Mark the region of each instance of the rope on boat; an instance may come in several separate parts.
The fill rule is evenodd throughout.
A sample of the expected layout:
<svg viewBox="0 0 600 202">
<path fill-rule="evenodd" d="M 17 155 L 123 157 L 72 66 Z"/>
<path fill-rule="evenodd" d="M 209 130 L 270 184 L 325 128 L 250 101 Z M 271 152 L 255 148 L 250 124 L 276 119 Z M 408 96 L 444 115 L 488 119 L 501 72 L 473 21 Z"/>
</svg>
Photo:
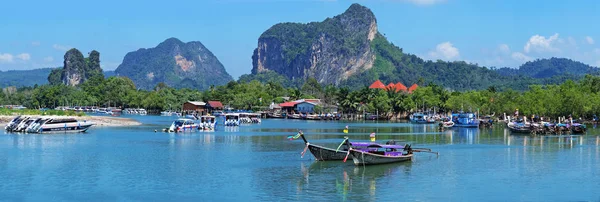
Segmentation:
<svg viewBox="0 0 600 202">
<path fill-rule="evenodd" d="M 307 150 L 310 143 L 306 143 L 306 145 L 302 153 L 301 152 L 301 157 L 302 159 Z"/>
<path fill-rule="evenodd" d="M 343 161 L 343 162 L 347 162 L 346 161 L 349 155 L 351 150 L 353 149 L 349 148 L 346 156 Z"/>
<path fill-rule="evenodd" d="M 343 140 L 341 144 L 337 147 L 336 152 L 338 152 L 342 145 L 346 142 L 347 138 Z"/>
</svg>

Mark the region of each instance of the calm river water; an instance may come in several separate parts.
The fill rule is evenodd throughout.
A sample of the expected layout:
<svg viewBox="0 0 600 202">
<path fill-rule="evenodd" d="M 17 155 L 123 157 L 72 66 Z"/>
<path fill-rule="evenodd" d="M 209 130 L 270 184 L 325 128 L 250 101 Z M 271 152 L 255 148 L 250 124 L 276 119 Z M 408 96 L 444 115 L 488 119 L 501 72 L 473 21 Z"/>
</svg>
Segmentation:
<svg viewBox="0 0 600 202">
<path fill-rule="evenodd" d="M 499 124 L 493 129 L 459 129 L 437 132 L 435 125 L 412 125 L 408 123 L 356 122 L 329 122 L 293 120 L 265 120 L 260 124 L 229 128 L 219 127 L 217 132 L 201 132 L 181 134 L 168 134 L 154 131 L 168 126 L 174 118 L 154 116 L 130 116 L 143 122 L 143 126 L 116 128 L 96 127 L 84 134 L 27 135 L 0 134 L 0 201 L 231 201 L 235 200 L 254 201 L 325 201 L 600 201 L 600 130 L 590 125 L 587 136 L 513 136 Z M 286 136 L 296 134 L 300 128 L 312 143 L 335 148 L 346 134 L 354 140 L 368 140 L 369 133 L 377 132 L 377 141 L 393 140 L 410 142 L 415 147 L 427 147 L 440 152 L 439 156 L 419 152 L 412 162 L 376 166 L 356 167 L 352 163 L 332 162 L 315 162 L 310 153 L 301 158 L 300 154 L 304 148 L 302 140 L 287 141 Z M 348 124 L 351 132 L 343 135 L 342 130 Z"/>
</svg>

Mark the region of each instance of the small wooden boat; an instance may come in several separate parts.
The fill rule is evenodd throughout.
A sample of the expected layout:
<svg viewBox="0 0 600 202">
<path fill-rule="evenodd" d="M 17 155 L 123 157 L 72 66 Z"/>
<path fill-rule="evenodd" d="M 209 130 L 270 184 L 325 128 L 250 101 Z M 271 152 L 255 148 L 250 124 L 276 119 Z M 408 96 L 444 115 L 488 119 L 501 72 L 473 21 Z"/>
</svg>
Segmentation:
<svg viewBox="0 0 600 202">
<path fill-rule="evenodd" d="M 424 114 L 420 113 L 415 113 L 411 115 L 410 118 L 411 123 L 422 124 L 430 124 L 435 123 L 435 119 L 432 118 Z"/>
<path fill-rule="evenodd" d="M 530 124 L 520 123 L 515 122 L 511 122 L 507 124 L 507 126 L 512 133 L 525 133 L 529 134 L 532 132 Z"/>
<path fill-rule="evenodd" d="M 305 143 L 306 146 L 311 153 L 315 158 L 316 161 L 324 161 L 343 160 L 346 156 L 346 155 L 348 148 L 345 143 L 347 140 L 347 138 L 345 139 L 343 145 L 342 143 L 342 148 L 339 150 L 318 145 L 311 144 L 307 141 L 302 132 L 299 132 L 300 136 Z M 306 147 L 305 150 L 302 154 L 306 153 Z"/>
<path fill-rule="evenodd" d="M 384 145 L 371 142 L 359 143 L 355 143 L 350 146 L 349 141 L 346 141 L 346 145 L 351 148 L 347 152 L 347 157 L 351 156 L 353 161 L 355 165 L 371 165 L 392 163 L 403 162 L 412 160 L 414 152 L 424 152 L 438 154 L 437 152 L 432 152 L 431 149 L 421 148 L 417 148 L 413 149 L 409 144 L 404 145 L 386 144 Z M 360 149 L 356 149 L 356 147 L 360 147 Z M 344 163 L 345 161 L 348 159 L 344 159 Z"/>
<path fill-rule="evenodd" d="M 410 149 L 410 145 L 382 145 L 374 143 L 369 145 L 359 145 L 362 146 L 366 146 L 365 150 L 354 149 L 352 146 L 347 152 L 347 156 L 351 156 L 353 161 L 355 165 L 370 165 L 381 164 L 394 163 L 408 161 L 412 160 L 413 155 L 413 151 Z M 350 146 L 349 144 L 346 145 Z"/>
<path fill-rule="evenodd" d="M 441 126 L 439 127 L 446 128 L 450 128 L 454 126 L 454 122 L 449 118 L 446 118 L 442 119 L 439 125 Z"/>
<path fill-rule="evenodd" d="M 310 144 L 306 139 L 303 133 L 301 131 L 297 134 L 302 138 L 306 146 L 306 147 L 302 154 L 305 155 L 307 148 L 315 158 L 316 161 L 325 161 L 342 160 L 346 158 L 348 149 L 350 147 L 346 145 L 348 144 L 355 149 L 359 150 L 361 149 L 365 149 L 365 145 L 370 145 L 369 143 L 357 142 L 348 142 L 348 138 L 346 137 L 337 149 L 330 148 L 318 145 Z M 390 144 L 395 143 L 394 141 L 389 141 Z"/>
<path fill-rule="evenodd" d="M 572 133 L 575 134 L 582 134 L 586 132 L 586 126 L 583 124 L 577 123 L 573 123 L 570 127 Z"/>
</svg>

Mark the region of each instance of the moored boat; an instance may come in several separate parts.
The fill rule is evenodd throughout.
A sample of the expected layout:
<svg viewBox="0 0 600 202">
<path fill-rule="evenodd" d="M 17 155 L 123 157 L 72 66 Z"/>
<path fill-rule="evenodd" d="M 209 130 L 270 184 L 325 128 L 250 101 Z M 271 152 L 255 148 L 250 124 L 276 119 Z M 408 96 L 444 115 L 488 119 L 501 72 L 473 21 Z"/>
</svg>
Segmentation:
<svg viewBox="0 0 600 202">
<path fill-rule="evenodd" d="M 463 112 L 456 114 L 452 114 L 452 120 L 454 123 L 454 127 L 462 127 L 475 128 L 479 127 L 479 121 L 475 115 L 474 113 L 461 113 Z"/>
<path fill-rule="evenodd" d="M 580 123 L 576 123 L 574 122 L 570 127 L 572 133 L 575 134 L 581 134 L 586 133 L 586 127 L 585 125 Z"/>
<path fill-rule="evenodd" d="M 240 124 L 240 115 L 236 113 L 231 113 L 233 114 L 225 114 L 225 118 L 224 125 L 227 126 L 239 126 Z"/>
<path fill-rule="evenodd" d="M 197 131 L 198 129 L 198 124 L 196 124 L 193 120 L 189 119 L 178 119 L 174 121 L 169 128 L 166 128 L 162 130 L 165 132 L 188 132 Z"/>
<path fill-rule="evenodd" d="M 373 143 L 365 145 L 354 144 L 351 146 L 347 143 L 350 148 L 347 152 L 346 156 L 351 156 L 353 161 L 355 165 L 370 165 L 403 162 L 412 160 L 413 152 L 409 145 L 384 145 Z M 362 146 L 367 148 L 365 149 L 355 149 L 356 146 Z M 346 161 L 346 159 L 343 160 Z"/>
<path fill-rule="evenodd" d="M 507 126 L 512 133 L 526 133 L 528 134 L 532 132 L 531 127 L 531 125 L 527 123 L 509 122 L 507 125 Z"/>
<path fill-rule="evenodd" d="M 420 113 L 413 113 L 410 117 L 410 119 L 411 123 L 424 124 L 428 124 L 435 123 L 435 120 L 428 116 L 424 114 Z"/>
<path fill-rule="evenodd" d="M 216 122 L 216 117 L 214 116 L 204 115 L 206 116 L 201 116 L 200 119 L 199 130 L 210 131 L 211 131 L 215 130 Z"/>
<path fill-rule="evenodd" d="M 410 144 L 400 145 L 396 145 L 395 142 L 389 142 L 385 144 L 379 144 L 372 142 L 357 143 L 349 144 L 349 141 L 346 141 L 346 144 L 349 148 L 346 155 L 347 157 L 351 156 L 353 161 L 355 165 L 371 165 L 393 163 L 403 162 L 412 160 L 414 152 L 422 152 L 438 154 L 437 152 L 432 152 L 431 149 L 421 148 L 417 148 L 413 149 Z M 347 159 L 342 160 L 345 162 Z"/>
<path fill-rule="evenodd" d="M 68 132 L 85 132 L 95 124 L 91 122 L 83 121 L 83 122 L 72 119 L 68 118 L 70 119 L 48 119 L 37 128 L 37 132 L 40 133 L 47 133 Z M 35 132 L 35 129 L 33 129 L 32 132 Z"/>
<path fill-rule="evenodd" d="M 449 118 L 444 118 L 442 119 L 441 119 L 440 123 L 440 127 L 445 128 L 449 128 L 453 127 L 455 123 Z"/>
<path fill-rule="evenodd" d="M 339 146 L 343 146 L 341 148 L 335 149 L 322 146 L 318 145 L 310 144 L 306 139 L 303 133 L 300 131 L 297 136 L 301 137 L 307 147 L 302 153 L 302 155 L 304 155 L 306 151 L 306 149 L 308 149 L 315 158 L 316 161 L 323 161 L 342 160 L 346 157 L 347 149 L 348 151 L 348 146 L 344 143 L 348 140 L 344 138 L 344 142 Z"/>
</svg>

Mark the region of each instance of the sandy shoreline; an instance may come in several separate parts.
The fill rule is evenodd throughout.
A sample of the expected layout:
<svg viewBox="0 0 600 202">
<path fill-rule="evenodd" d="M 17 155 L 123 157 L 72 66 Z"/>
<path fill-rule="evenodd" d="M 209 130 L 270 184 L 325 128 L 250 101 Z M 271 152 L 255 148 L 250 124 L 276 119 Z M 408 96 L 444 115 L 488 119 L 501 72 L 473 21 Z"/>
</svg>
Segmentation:
<svg viewBox="0 0 600 202">
<path fill-rule="evenodd" d="M 141 125 L 141 123 L 132 119 L 128 118 L 115 117 L 105 116 L 80 116 L 82 117 L 74 116 L 51 116 L 29 115 L 22 115 L 32 117 L 55 118 L 71 118 L 75 119 L 79 121 L 86 121 L 95 123 L 95 126 L 117 127 L 124 126 L 134 126 Z M 5 126 L 9 122 L 17 116 L 0 116 L 0 126 Z"/>
</svg>

